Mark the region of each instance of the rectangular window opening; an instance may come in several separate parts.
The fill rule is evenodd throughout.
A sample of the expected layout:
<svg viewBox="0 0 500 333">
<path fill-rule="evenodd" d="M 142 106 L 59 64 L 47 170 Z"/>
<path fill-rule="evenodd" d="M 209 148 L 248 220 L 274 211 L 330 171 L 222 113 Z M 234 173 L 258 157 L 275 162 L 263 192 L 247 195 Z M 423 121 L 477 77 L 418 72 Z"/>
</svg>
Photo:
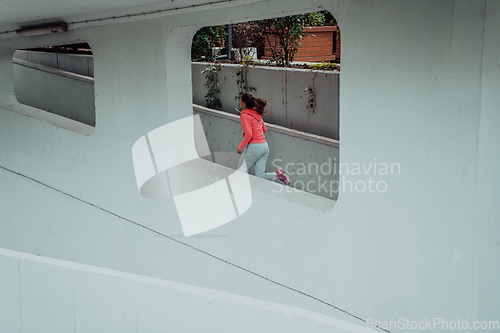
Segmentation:
<svg viewBox="0 0 500 333">
<path fill-rule="evenodd" d="M 33 117 L 82 134 L 89 135 L 93 132 L 96 123 L 95 110 L 94 81 L 94 73 L 92 52 L 89 45 L 85 43 L 77 44 L 52 46 L 30 49 L 16 50 L 13 56 L 13 67 L 15 96 L 20 104 L 31 107 L 26 113 Z"/>
<path fill-rule="evenodd" d="M 239 101 L 243 92 L 247 91 L 268 101 L 267 112 L 263 118 L 268 130 L 265 137 L 271 149 L 265 172 L 271 172 L 280 167 L 291 177 L 291 187 L 337 201 L 339 193 L 339 145 L 340 31 L 334 16 L 326 11 L 277 18 L 202 28 L 195 34 L 192 44 L 192 84 L 194 113 L 200 115 L 211 152 L 235 151 L 241 140 L 243 131 L 239 119 L 240 106 Z M 283 32 L 289 25 L 295 29 L 300 22 L 307 22 L 302 28 L 303 33 L 299 39 L 293 40 Z M 297 51 L 290 55 L 281 41 L 297 43 Z"/>
</svg>

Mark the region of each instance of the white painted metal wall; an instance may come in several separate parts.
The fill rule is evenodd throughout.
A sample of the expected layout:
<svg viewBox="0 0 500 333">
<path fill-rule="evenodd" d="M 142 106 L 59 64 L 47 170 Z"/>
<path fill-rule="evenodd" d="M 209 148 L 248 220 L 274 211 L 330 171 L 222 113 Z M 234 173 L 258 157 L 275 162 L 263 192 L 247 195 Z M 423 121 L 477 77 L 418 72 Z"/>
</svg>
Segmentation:
<svg viewBox="0 0 500 333">
<path fill-rule="evenodd" d="M 275 0 L 221 9 L 140 22 L 88 28 L 60 35 L 0 40 L 0 199 L 1 205 L 0 248 L 227 292 L 260 300 L 293 306 L 364 326 L 358 319 L 282 286 L 288 286 L 331 303 L 363 319 L 386 321 L 402 318 L 416 321 L 435 318 L 466 321 L 499 320 L 499 210 L 500 116 L 499 28 L 500 4 L 495 1 L 295 1 Z M 341 193 L 334 209 L 326 215 L 264 195 L 255 197 L 250 211 L 236 220 L 199 237 L 183 239 L 173 202 L 142 199 L 136 188 L 131 159 L 131 144 L 150 130 L 191 113 L 189 41 L 198 27 L 283 14 L 284 9 L 292 13 L 321 8 L 333 12 L 342 27 L 343 68 L 341 73 L 340 108 L 341 161 L 345 163 L 400 163 L 400 174 L 389 176 L 378 175 L 389 183 L 386 193 Z M 15 49 L 83 40 L 91 45 L 95 59 L 96 127 L 92 136 L 86 136 L 19 114 L 27 111 L 12 100 L 12 54 Z M 15 309 L 8 298 L 0 297 L 0 319 L 19 317 L 9 331 L 27 331 L 43 318 L 22 316 L 37 304 L 45 304 L 44 312 L 53 314 L 59 311 L 58 303 L 47 303 L 77 286 L 72 274 L 62 280 L 70 286 L 51 289 L 50 295 L 38 294 L 35 285 L 16 282 L 18 268 L 3 261 L 2 285 L 8 285 L 23 302 Z M 126 287 L 120 278 L 111 278 L 112 283 L 98 288 L 101 301 L 115 299 L 112 288 Z M 102 310 L 102 331 L 120 327 L 123 318 Z M 160 331 L 183 330 L 183 322 L 149 319 Z M 144 295 L 144 304 L 172 306 L 169 298 L 158 301 L 154 293 Z M 76 319 L 91 314 L 95 309 L 91 303 L 78 303 Z M 280 316 L 280 331 L 301 331 L 285 316 Z M 212 315 L 230 315 L 234 312 L 214 305 L 209 307 Z M 190 308 L 184 319 L 205 314 L 206 309 Z M 281 282 L 281 286 L 227 263 L 236 264 L 269 279 Z M 134 221 L 171 237 L 162 237 L 131 222 Z M 126 329 L 147 332 L 131 320 Z M 350 181 L 366 180 L 370 175 L 349 175 Z M 264 324 L 273 322 L 268 314 L 258 316 Z M 191 297 L 180 298 L 181 305 L 193 304 Z M 78 275 L 83 284 L 92 282 L 89 277 Z M 52 188 L 19 175 L 26 175 Z M 231 331 L 240 330 L 236 322 Z"/>
</svg>

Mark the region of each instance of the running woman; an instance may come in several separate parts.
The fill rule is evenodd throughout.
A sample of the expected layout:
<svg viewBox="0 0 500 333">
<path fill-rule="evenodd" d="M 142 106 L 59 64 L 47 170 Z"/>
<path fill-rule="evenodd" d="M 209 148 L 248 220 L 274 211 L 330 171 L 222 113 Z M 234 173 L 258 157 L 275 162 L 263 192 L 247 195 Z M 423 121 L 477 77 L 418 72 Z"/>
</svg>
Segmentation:
<svg viewBox="0 0 500 333">
<path fill-rule="evenodd" d="M 286 185 L 290 185 L 290 178 L 284 173 L 282 169 L 278 169 L 275 173 L 265 173 L 266 164 L 269 154 L 269 148 L 264 135 L 267 130 L 262 117 L 267 112 L 265 108 L 267 104 L 267 100 L 254 97 L 250 92 L 244 92 L 240 100 L 240 106 L 243 110 L 240 116 L 241 124 L 244 132 L 242 140 L 238 148 L 238 153 L 242 154 L 248 169 L 254 166 L 256 176 L 262 178 L 273 181 L 277 179 Z M 245 152 L 243 151 L 246 146 Z"/>
</svg>

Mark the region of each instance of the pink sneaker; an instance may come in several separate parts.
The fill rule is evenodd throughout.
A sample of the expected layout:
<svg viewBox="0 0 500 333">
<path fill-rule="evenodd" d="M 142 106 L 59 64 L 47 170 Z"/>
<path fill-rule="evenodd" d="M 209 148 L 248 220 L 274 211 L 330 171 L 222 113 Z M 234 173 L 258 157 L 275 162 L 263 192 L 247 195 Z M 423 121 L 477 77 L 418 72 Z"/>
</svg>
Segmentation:
<svg viewBox="0 0 500 333">
<path fill-rule="evenodd" d="M 276 172 L 276 175 L 277 179 L 284 183 L 285 185 L 289 185 L 290 183 L 290 178 L 284 173 L 282 169 L 278 169 Z"/>
</svg>

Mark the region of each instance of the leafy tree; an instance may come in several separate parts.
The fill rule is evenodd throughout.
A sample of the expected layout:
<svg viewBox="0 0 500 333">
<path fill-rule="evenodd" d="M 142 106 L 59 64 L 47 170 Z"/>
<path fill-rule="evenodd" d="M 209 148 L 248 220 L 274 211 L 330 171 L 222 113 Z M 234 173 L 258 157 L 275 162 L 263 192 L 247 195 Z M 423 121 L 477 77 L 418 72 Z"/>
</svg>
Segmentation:
<svg viewBox="0 0 500 333">
<path fill-rule="evenodd" d="M 323 25 L 325 20 L 325 15 L 321 12 L 314 13 L 304 14 L 264 20 L 257 22 L 260 27 L 262 27 L 265 38 L 265 41 L 270 47 L 273 60 L 280 66 L 288 66 L 293 59 L 301 43 L 301 39 L 307 34 L 306 27 L 317 26 Z"/>
<path fill-rule="evenodd" d="M 205 27 L 199 30 L 195 35 L 193 39 L 191 50 L 191 59 L 193 60 L 203 58 L 207 59 L 208 61 L 212 61 L 215 59 L 216 55 L 213 54 L 212 49 L 214 47 L 223 45 L 224 41 L 226 37 L 227 33 L 225 26 L 213 26 L 209 27 Z"/>
<path fill-rule="evenodd" d="M 325 12 L 315 12 L 302 15 L 305 22 L 304 23 L 306 27 L 313 27 L 322 26 L 326 23 L 325 22 L 326 19 L 325 14 L 329 12 L 323 11 Z"/>
<path fill-rule="evenodd" d="M 237 58 L 240 62 L 245 63 L 252 62 L 251 53 L 251 47 L 256 47 L 258 43 L 262 40 L 263 36 L 262 29 L 254 22 L 244 22 L 246 23 L 232 24 L 232 45 L 236 50 L 237 54 Z"/>
</svg>

